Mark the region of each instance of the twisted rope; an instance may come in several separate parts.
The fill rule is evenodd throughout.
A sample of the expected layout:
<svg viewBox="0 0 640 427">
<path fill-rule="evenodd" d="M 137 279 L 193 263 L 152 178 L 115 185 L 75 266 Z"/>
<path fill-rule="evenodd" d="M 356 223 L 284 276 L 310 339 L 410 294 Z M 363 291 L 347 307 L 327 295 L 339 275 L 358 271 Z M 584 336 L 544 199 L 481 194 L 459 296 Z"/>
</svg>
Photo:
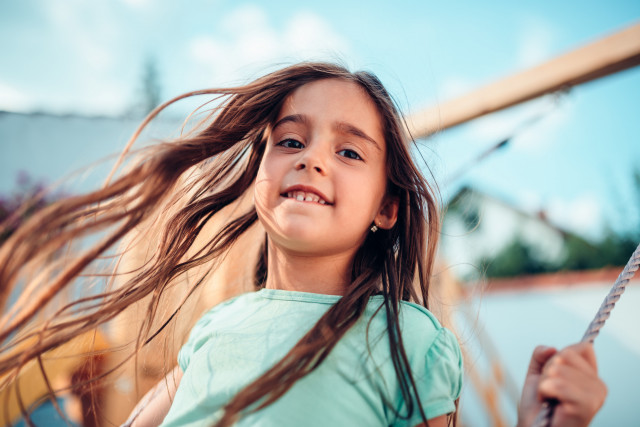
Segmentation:
<svg viewBox="0 0 640 427">
<path fill-rule="evenodd" d="M 620 298 L 621 294 L 625 291 L 626 285 L 640 267 L 640 246 L 639 244 L 619 276 L 600 307 L 594 318 L 589 325 L 580 342 L 593 342 L 596 337 L 599 333 L 605 322 L 610 316 L 610 314 L 616 303 Z M 545 401 L 533 424 L 534 427 L 546 427 L 550 426 L 556 403 L 548 401 Z"/>
</svg>

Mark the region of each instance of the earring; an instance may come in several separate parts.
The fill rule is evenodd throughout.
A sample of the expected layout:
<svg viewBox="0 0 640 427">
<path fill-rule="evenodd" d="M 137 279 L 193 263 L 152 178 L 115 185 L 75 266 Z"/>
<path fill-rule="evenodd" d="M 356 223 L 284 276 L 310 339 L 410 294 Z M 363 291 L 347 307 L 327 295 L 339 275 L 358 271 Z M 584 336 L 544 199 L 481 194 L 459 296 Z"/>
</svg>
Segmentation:
<svg viewBox="0 0 640 427">
<path fill-rule="evenodd" d="M 378 229 L 377 225 L 373 224 L 370 229 L 372 233 L 375 233 Z"/>
</svg>

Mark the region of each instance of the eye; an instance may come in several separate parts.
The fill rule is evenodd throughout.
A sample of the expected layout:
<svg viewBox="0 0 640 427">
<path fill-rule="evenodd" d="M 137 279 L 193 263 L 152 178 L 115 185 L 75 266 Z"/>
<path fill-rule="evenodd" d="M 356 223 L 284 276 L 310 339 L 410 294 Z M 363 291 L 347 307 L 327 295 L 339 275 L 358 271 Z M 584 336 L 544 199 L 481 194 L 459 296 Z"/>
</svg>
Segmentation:
<svg viewBox="0 0 640 427">
<path fill-rule="evenodd" d="M 292 139 L 285 139 L 275 144 L 286 148 L 298 149 L 302 149 L 305 146 L 300 142 L 296 140 Z"/>
<path fill-rule="evenodd" d="M 362 159 L 359 154 L 352 150 L 346 149 L 342 150 L 339 150 L 337 154 L 344 157 L 351 159 L 358 160 L 362 160 Z"/>
</svg>

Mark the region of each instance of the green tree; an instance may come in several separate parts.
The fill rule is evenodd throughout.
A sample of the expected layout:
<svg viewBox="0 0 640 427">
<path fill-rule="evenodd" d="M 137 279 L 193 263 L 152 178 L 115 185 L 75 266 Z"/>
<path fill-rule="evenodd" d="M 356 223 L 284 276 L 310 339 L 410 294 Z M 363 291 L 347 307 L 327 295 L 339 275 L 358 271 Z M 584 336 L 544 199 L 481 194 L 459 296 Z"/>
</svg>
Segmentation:
<svg viewBox="0 0 640 427">
<path fill-rule="evenodd" d="M 603 237 L 598 242 L 590 242 L 574 234 L 567 234 L 565 238 L 565 257 L 552 263 L 543 262 L 537 259 L 534 250 L 517 237 L 494 257 L 484 259 L 481 265 L 485 266 L 485 276 L 490 277 L 510 277 L 548 272 L 596 269 L 606 267 L 617 267 L 625 265 L 629 258 L 640 242 L 640 169 L 636 168 L 632 175 L 634 193 L 629 203 L 625 203 L 625 215 L 631 223 L 627 231 L 617 232 L 610 226 L 606 227 Z"/>
<path fill-rule="evenodd" d="M 149 57 L 145 63 L 143 77 L 143 101 L 142 99 L 144 114 L 148 114 L 161 103 L 161 88 L 159 80 L 159 75 L 157 63 L 153 58 Z"/>
<path fill-rule="evenodd" d="M 552 270 L 552 267 L 545 263 L 537 259 L 532 249 L 524 242 L 520 239 L 514 239 L 510 244 L 503 249 L 493 258 L 485 258 L 481 263 L 485 268 L 485 275 L 488 277 L 511 277 L 523 275 L 537 274 Z"/>
<path fill-rule="evenodd" d="M 162 97 L 162 90 L 160 80 L 160 74 L 157 62 L 154 57 L 149 56 L 143 64 L 141 78 L 135 99 L 127 114 L 134 116 L 145 116 L 161 103 Z"/>
</svg>

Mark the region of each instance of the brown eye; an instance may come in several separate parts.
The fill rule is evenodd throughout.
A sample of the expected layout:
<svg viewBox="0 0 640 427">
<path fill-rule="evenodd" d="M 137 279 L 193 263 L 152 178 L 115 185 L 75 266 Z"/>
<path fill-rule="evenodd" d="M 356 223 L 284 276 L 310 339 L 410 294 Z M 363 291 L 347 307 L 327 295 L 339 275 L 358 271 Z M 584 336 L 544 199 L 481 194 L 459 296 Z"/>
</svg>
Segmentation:
<svg viewBox="0 0 640 427">
<path fill-rule="evenodd" d="M 347 158 L 357 160 L 362 160 L 362 159 L 359 154 L 352 150 L 346 149 L 345 149 L 338 152 L 338 155 L 340 155 Z"/>
<path fill-rule="evenodd" d="M 304 148 L 304 145 L 300 142 L 296 140 L 292 139 L 285 139 L 276 144 L 278 145 L 287 148 L 300 149 Z"/>
</svg>

